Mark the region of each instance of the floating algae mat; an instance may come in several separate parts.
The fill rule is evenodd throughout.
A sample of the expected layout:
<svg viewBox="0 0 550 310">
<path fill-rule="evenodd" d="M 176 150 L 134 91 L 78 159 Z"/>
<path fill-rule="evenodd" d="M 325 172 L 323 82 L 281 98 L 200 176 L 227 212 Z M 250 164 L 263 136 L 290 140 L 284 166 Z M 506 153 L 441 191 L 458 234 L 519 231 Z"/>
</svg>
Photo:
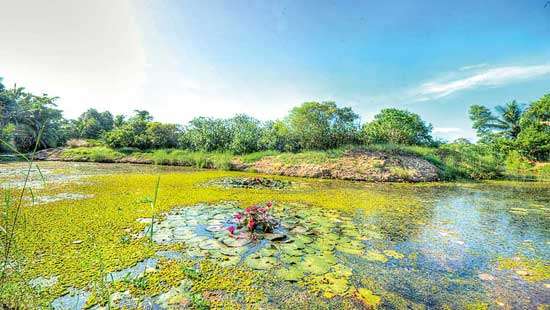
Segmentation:
<svg viewBox="0 0 550 310">
<path fill-rule="evenodd" d="M 394 309 L 497 309 L 547 309 L 550 301 L 550 184 L 510 182 L 407 184 L 374 184 L 325 180 L 288 179 L 291 187 L 262 189 L 203 185 L 229 178 L 255 178 L 253 173 L 159 169 L 147 166 L 79 164 L 65 168 L 56 163 L 40 163 L 49 187 L 35 191 L 38 197 L 57 197 L 63 193 L 79 193 L 86 199 L 63 199 L 24 209 L 20 253 L 24 259 L 22 276 L 36 305 L 43 308 L 72 309 L 107 307 L 132 309 L 227 308 L 301 309 L 306 308 L 355 309 L 373 308 Z M 265 205 L 266 201 L 273 201 L 272 215 L 279 223 L 270 233 L 256 232 L 253 238 L 231 238 L 228 228 L 234 225 L 234 214 L 253 204 Z M 151 195 L 158 172 L 162 174 L 159 201 L 152 220 Z M 3 179 L 18 180 L 16 164 L 7 164 Z M 295 189 L 295 184 L 307 184 L 305 188 Z"/>
</svg>

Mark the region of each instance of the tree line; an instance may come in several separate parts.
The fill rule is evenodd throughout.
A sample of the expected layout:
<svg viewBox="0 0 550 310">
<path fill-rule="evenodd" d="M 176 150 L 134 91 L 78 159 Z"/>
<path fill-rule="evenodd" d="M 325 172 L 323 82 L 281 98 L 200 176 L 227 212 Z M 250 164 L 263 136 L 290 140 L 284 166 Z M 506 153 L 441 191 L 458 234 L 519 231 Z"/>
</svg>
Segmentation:
<svg viewBox="0 0 550 310">
<path fill-rule="evenodd" d="M 274 150 L 284 152 L 297 152 L 303 150 L 325 150 L 350 145 L 373 144 L 399 144 L 437 147 L 445 142 L 432 138 L 432 125 L 422 120 L 419 115 L 403 110 L 391 108 L 381 110 L 370 123 L 361 124 L 357 113 L 348 107 L 339 107 L 333 102 L 307 102 L 293 108 L 284 119 L 263 122 L 242 113 L 231 118 L 195 117 L 186 126 L 156 122 L 148 111 L 137 110 L 129 117 L 89 109 L 76 119 L 66 120 L 56 105 L 57 97 L 31 94 L 20 87 L 7 88 L 0 82 L 0 138 L 21 152 L 29 151 L 36 142 L 39 132 L 43 130 L 40 148 L 50 148 L 64 145 L 69 139 L 94 139 L 114 148 L 133 148 L 143 150 L 151 149 L 174 148 L 211 152 L 217 151 L 243 154 L 266 150 Z M 550 151 L 550 95 L 545 95 L 540 99 L 526 106 L 513 102 L 496 108 L 496 114 L 486 107 L 478 105 L 470 106 L 469 115 L 480 138 L 478 144 L 504 155 L 514 151 L 531 160 L 548 160 Z M 470 143 L 460 139 L 457 143 Z M 10 149 L 4 145 L 3 151 Z"/>
</svg>

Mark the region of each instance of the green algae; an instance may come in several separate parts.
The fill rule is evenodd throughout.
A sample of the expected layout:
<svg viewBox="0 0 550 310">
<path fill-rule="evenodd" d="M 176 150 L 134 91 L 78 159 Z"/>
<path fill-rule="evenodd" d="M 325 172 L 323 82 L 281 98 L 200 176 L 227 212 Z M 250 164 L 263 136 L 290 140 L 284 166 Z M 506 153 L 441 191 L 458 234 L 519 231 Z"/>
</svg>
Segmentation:
<svg viewBox="0 0 550 310">
<path fill-rule="evenodd" d="M 291 243 L 281 243 L 277 250 L 267 250 L 261 255 L 274 258 L 279 265 L 275 269 L 288 271 L 284 281 L 303 288 L 309 298 L 317 293 L 322 297 L 338 300 L 337 296 L 356 298 L 357 270 L 347 267 L 348 262 L 342 262 L 340 255 L 366 257 L 368 262 L 379 266 L 390 265 L 398 261 L 411 262 L 422 254 L 390 250 L 386 240 L 396 242 L 417 236 L 434 215 L 426 205 L 421 205 L 416 187 L 400 185 L 391 190 L 379 190 L 372 186 L 337 181 L 301 180 L 309 186 L 274 191 L 267 189 L 224 189 L 201 186 L 210 180 L 228 176 L 246 177 L 253 174 L 229 172 L 207 171 L 193 172 L 183 170 L 179 172 L 162 172 L 158 213 L 166 212 L 182 206 L 192 206 L 198 203 L 215 204 L 221 201 L 236 201 L 236 208 L 276 199 L 278 204 L 285 205 L 285 212 L 295 215 L 291 228 L 303 234 Z M 121 270 L 153 256 L 160 250 L 190 251 L 184 244 L 158 244 L 131 237 L 143 231 L 147 224 L 138 222 L 137 218 L 148 218 L 152 215 L 146 202 L 154 186 L 155 176 L 152 170 L 138 173 L 109 174 L 85 178 L 81 183 L 56 183 L 37 191 L 41 196 L 70 192 L 94 195 L 93 199 L 73 201 L 56 201 L 37 208 L 26 207 L 24 211 L 25 224 L 18 232 L 20 250 L 26 259 L 24 275 L 28 280 L 40 277 L 58 277 L 58 283 L 44 290 L 38 297 L 43 305 L 67 292 L 70 287 L 85 288 L 100 277 L 97 270 L 102 269 L 106 272 Z M 254 271 L 246 264 L 240 264 L 235 258 L 243 252 L 228 250 L 222 254 L 218 243 L 210 243 L 195 250 L 198 257 L 210 257 L 204 261 L 190 260 L 186 264 L 204 278 L 208 274 L 208 279 L 192 282 L 190 296 L 174 297 L 172 301 L 203 301 L 214 307 L 241 304 L 266 305 L 268 283 L 285 275 L 281 272 L 269 277 L 270 270 Z M 181 285 L 181 281 L 193 280 L 182 269 L 180 262 L 162 260 L 154 271 L 146 274 L 142 282 L 111 284 L 111 292 L 128 292 L 135 298 L 163 294 Z M 548 276 L 545 265 L 529 263 L 527 267 L 499 261 L 499 268 L 508 269 L 530 282 L 546 281 Z M 367 288 L 380 297 L 383 305 L 415 305 L 419 300 L 409 300 L 385 286 L 376 285 Z M 324 255 L 330 266 L 327 272 L 304 270 L 303 265 L 312 266 L 317 264 L 305 264 L 305 257 L 320 257 Z M 363 223 L 352 223 L 344 214 L 359 212 L 371 220 L 361 230 Z M 420 291 L 430 291 L 433 286 L 418 279 L 415 283 Z M 100 292 L 94 292 L 87 303 L 104 300 Z M 316 207 L 325 211 L 314 215 L 306 209 Z M 529 207 L 527 218 L 540 215 Z M 544 203 L 532 208 L 542 211 Z M 476 282 L 466 281 L 464 285 L 472 286 Z M 331 231 L 336 222 L 340 230 Z M 432 185 L 421 185 L 429 191 Z M 365 272 L 379 270 L 368 267 Z M 400 280 L 404 275 L 393 273 Z M 244 290 L 244 297 L 240 296 L 239 289 Z M 241 283 L 241 277 L 251 279 Z M 197 238 L 195 242 L 207 240 Z"/>
<path fill-rule="evenodd" d="M 531 259 L 520 257 L 514 257 L 512 258 L 500 258 L 497 263 L 499 269 L 506 270 L 510 270 L 514 272 L 526 281 L 533 282 L 547 281 L 550 280 L 550 263 L 546 261 Z"/>
</svg>

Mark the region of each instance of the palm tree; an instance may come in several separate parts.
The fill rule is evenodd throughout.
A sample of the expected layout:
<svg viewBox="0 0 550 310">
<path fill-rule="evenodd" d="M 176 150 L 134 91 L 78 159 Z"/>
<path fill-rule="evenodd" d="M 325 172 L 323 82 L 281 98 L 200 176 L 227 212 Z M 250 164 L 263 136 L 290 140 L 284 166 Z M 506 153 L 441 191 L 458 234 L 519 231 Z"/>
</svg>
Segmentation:
<svg viewBox="0 0 550 310">
<path fill-rule="evenodd" d="M 489 125 L 489 127 L 498 131 L 505 136 L 514 140 L 518 135 L 521 129 L 519 124 L 521 116 L 523 112 L 523 106 L 515 101 L 510 102 L 503 106 L 500 105 L 494 108 L 498 112 L 499 116 L 495 117 Z"/>
</svg>

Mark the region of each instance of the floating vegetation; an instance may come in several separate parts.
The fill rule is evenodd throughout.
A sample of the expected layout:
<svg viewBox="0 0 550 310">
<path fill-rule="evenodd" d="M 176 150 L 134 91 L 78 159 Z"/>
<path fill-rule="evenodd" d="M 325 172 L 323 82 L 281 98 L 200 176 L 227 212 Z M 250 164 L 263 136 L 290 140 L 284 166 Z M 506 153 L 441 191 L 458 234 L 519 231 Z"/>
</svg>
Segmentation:
<svg viewBox="0 0 550 310">
<path fill-rule="evenodd" d="M 549 281 L 550 279 L 550 261 L 545 261 L 530 259 L 522 257 L 513 257 L 511 258 L 500 258 L 498 261 L 498 268 L 504 270 L 511 270 L 525 280 L 530 282 Z"/>
<path fill-rule="evenodd" d="M 444 308 L 461 309 L 472 307 L 535 309 L 548 303 L 548 206 L 550 202 L 548 184 L 482 183 L 452 184 L 370 184 L 328 180 L 311 180 L 276 177 L 272 179 L 290 180 L 291 185 L 283 190 L 272 188 L 251 189 L 204 185 L 221 179 L 255 177 L 252 173 L 189 170 L 173 167 L 162 169 L 150 166 L 42 163 L 41 168 L 48 183 L 47 187 L 33 189 L 34 198 L 70 193 L 90 195 L 88 199 L 52 201 L 38 207 L 24 206 L 23 221 L 17 232 L 19 251 L 22 261 L 21 282 L 29 293 L 29 308 L 92 308 L 112 306 L 122 308 L 232 308 L 247 307 L 270 308 Z M 269 200 L 276 200 L 270 213 L 277 223 L 265 232 L 261 225 L 251 233 L 244 221 L 239 229 L 233 215 L 256 203 L 263 208 Z M 150 206 L 151 190 L 160 171 L 163 180 L 154 216 Z M 0 176 L 1 181 L 17 181 L 18 175 L 8 175 Z M 153 219 L 153 242 L 145 237 Z M 227 229 L 235 225 L 234 236 Z"/>
<path fill-rule="evenodd" d="M 288 188 L 292 186 L 292 182 L 287 180 L 266 178 L 267 177 L 233 177 L 229 178 L 224 178 L 217 180 L 209 182 L 209 184 L 219 186 L 226 188 L 245 188 L 268 189 L 283 189 Z"/>
</svg>

